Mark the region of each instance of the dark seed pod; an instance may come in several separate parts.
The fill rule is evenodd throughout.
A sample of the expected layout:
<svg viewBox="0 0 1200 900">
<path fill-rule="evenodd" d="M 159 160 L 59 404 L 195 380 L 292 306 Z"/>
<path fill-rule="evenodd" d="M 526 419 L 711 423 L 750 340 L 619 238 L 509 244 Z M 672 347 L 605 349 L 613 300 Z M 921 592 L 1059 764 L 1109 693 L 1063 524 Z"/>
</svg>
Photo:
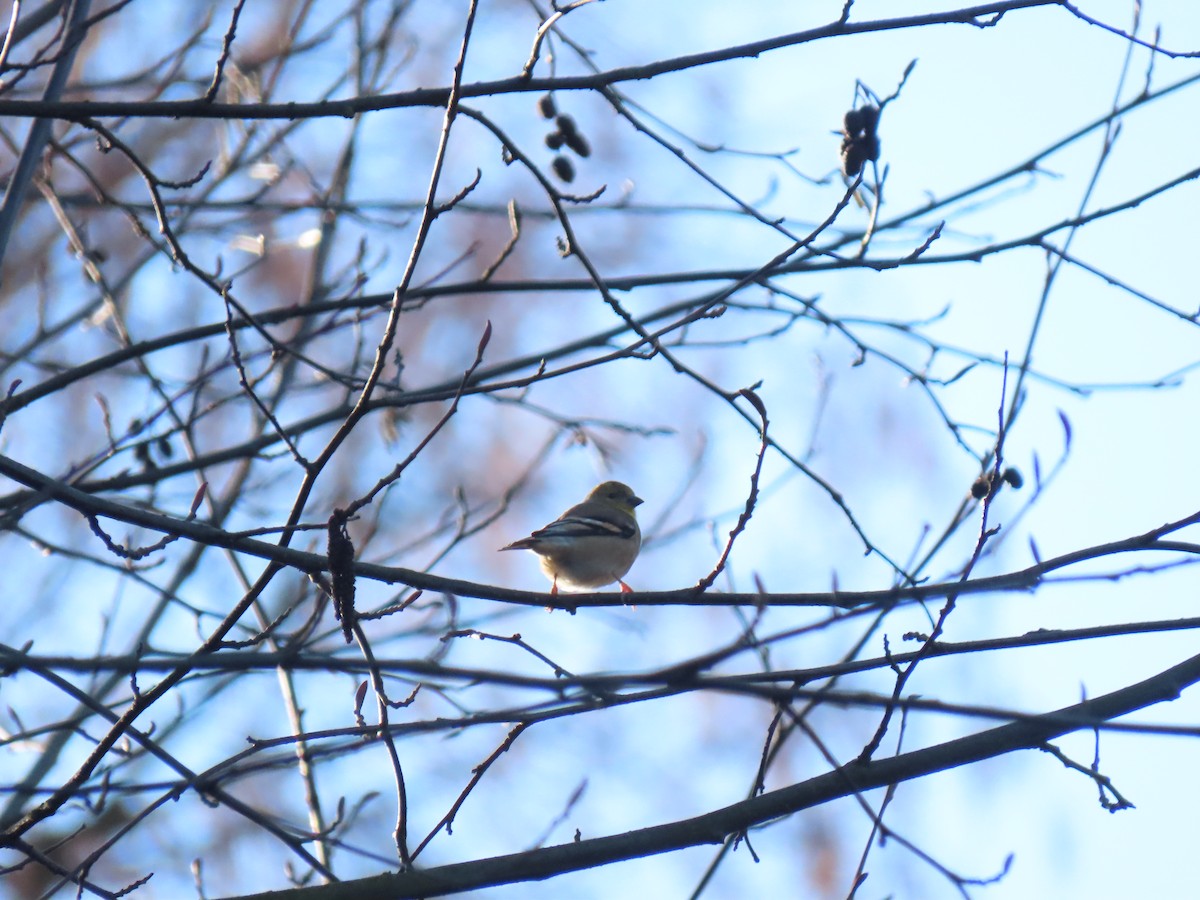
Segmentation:
<svg viewBox="0 0 1200 900">
<path fill-rule="evenodd" d="M 559 131 L 566 137 L 571 135 L 577 133 L 577 129 L 576 124 L 570 115 L 558 115 L 555 121 Z"/>
<path fill-rule="evenodd" d="M 978 477 L 974 482 L 971 487 L 970 493 L 975 499 L 980 500 L 987 496 L 991 485 L 991 473 L 989 472 Z"/>
<path fill-rule="evenodd" d="M 567 183 L 573 182 L 575 175 L 574 166 L 568 158 L 560 155 L 554 158 L 552 162 L 552 168 L 556 176 L 561 180 Z"/>
<path fill-rule="evenodd" d="M 879 158 L 880 148 L 878 137 L 873 131 L 864 136 L 861 140 L 857 141 L 856 145 L 860 150 L 866 160 L 876 161 Z"/>
<path fill-rule="evenodd" d="M 555 103 L 551 94 L 548 93 L 541 96 L 537 102 L 537 108 L 539 113 L 543 118 L 548 119 L 554 118 L 557 112 Z"/>
<path fill-rule="evenodd" d="M 842 170 L 847 177 L 855 177 L 861 169 L 864 159 L 862 150 L 858 143 L 850 140 L 843 141 L 841 150 Z"/>
<path fill-rule="evenodd" d="M 845 113 L 843 121 L 844 132 L 848 135 L 852 136 L 861 131 L 863 127 L 862 120 L 862 112 L 857 109 L 851 109 Z"/>
<path fill-rule="evenodd" d="M 564 136 L 561 132 L 555 131 L 546 135 L 544 142 L 546 146 L 552 150 L 558 150 L 564 145 Z"/>
<path fill-rule="evenodd" d="M 1010 467 L 1003 472 L 1003 480 L 1009 484 L 1013 489 L 1020 489 L 1023 485 L 1024 481 L 1023 477 L 1016 468 Z"/>
<path fill-rule="evenodd" d="M 577 132 L 564 133 L 562 136 L 567 146 L 579 156 L 585 158 L 589 157 L 591 152 L 590 146 L 581 133 Z"/>
</svg>

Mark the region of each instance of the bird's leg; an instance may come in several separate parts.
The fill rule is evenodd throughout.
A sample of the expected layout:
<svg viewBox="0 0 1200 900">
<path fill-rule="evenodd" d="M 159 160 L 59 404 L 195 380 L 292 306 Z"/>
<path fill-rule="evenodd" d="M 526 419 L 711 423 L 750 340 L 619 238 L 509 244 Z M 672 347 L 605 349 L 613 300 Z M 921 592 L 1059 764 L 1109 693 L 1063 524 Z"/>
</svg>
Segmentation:
<svg viewBox="0 0 1200 900">
<path fill-rule="evenodd" d="M 633 589 L 628 586 L 624 581 L 618 579 L 622 593 L 633 593 Z"/>
</svg>

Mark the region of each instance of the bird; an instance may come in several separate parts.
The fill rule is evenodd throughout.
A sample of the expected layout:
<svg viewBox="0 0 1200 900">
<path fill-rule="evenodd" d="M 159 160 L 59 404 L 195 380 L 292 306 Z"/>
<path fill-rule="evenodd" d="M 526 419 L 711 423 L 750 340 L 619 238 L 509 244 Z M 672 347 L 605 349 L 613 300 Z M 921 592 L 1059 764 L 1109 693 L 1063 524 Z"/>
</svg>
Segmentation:
<svg viewBox="0 0 1200 900">
<path fill-rule="evenodd" d="M 577 591 L 594 590 L 615 582 L 619 583 L 622 593 L 631 593 L 632 589 L 622 579 L 635 561 L 641 547 L 641 535 L 634 509 L 643 502 L 626 484 L 607 480 L 595 487 L 582 502 L 569 508 L 557 519 L 526 537 L 501 547 L 499 551 L 530 550 L 539 556 L 542 570 L 551 581 L 551 595 L 557 595 L 560 588 Z"/>
</svg>

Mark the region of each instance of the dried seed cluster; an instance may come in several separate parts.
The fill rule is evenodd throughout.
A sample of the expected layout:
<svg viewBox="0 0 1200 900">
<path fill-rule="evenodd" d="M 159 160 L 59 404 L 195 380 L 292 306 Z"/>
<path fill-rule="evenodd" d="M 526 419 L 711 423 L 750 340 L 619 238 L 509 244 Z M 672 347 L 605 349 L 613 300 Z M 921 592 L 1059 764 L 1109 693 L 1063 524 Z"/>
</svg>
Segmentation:
<svg viewBox="0 0 1200 900">
<path fill-rule="evenodd" d="M 542 118 L 554 121 L 555 129 L 546 135 L 544 142 L 549 149 L 557 151 L 565 147 L 581 158 L 588 158 L 591 153 L 590 144 L 578 129 L 574 119 L 569 115 L 558 113 L 553 97 L 549 94 L 545 94 L 537 100 L 538 111 Z M 564 182 L 574 181 L 575 171 L 572 161 L 564 154 L 560 153 L 552 160 L 551 167 L 555 175 Z"/>
<path fill-rule="evenodd" d="M 852 109 L 845 113 L 843 123 L 843 138 L 840 151 L 843 172 L 849 178 L 857 175 L 866 161 L 875 161 L 879 158 L 880 147 L 877 131 L 879 108 L 870 105 L 856 109 Z"/>
<path fill-rule="evenodd" d="M 982 499 L 988 495 L 991 490 L 994 473 L 991 469 L 976 479 L 971 488 L 971 494 L 976 499 Z M 1019 489 L 1024 485 L 1024 480 L 1018 470 L 1012 467 L 1007 467 L 1000 476 L 1000 481 L 1015 489 Z"/>
</svg>

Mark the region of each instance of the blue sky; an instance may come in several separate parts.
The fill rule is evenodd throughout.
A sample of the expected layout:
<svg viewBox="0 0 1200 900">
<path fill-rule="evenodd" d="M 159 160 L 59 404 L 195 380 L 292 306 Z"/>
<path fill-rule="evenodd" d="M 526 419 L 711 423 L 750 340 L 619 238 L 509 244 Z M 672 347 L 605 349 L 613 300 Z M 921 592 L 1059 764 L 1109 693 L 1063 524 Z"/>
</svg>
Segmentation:
<svg viewBox="0 0 1200 900">
<path fill-rule="evenodd" d="M 1055 8 L 1011 13 L 992 29 L 958 25 L 823 41 L 619 86 L 655 127 L 730 190 L 801 234 L 826 217 L 845 189 L 836 173 L 840 122 L 860 81 L 882 97 L 918 62 L 881 122 L 886 222 L 1020 164 L 1140 93 L 1151 57 L 1138 50 L 1118 91 L 1126 43 Z M 760 383 L 775 438 L 839 491 L 870 540 L 893 559 L 908 560 L 940 532 L 969 489 L 1016 374 L 982 363 L 933 395 L 963 430 L 960 445 L 905 368 L 947 380 L 972 357 L 1021 360 L 1048 275 L 1046 253 L 1022 247 L 975 262 L 800 274 L 776 280 L 871 347 L 860 366 L 855 345 L 811 315 L 744 348 L 727 342 L 774 329 L 799 302 L 747 288 L 724 317 L 694 325 L 677 354 L 726 391 Z M 1195 511 L 1197 326 L 1105 281 L 1106 274 L 1184 313 L 1197 311 L 1194 181 L 1076 233 L 1070 252 L 1103 275 L 1064 265 L 1048 291 L 1024 409 L 1004 448 L 1027 487 L 999 494 L 990 517 L 1002 529 L 974 574 L 1010 572 L 1043 558 L 1136 534 Z M 546 586 L 533 558 L 494 550 L 549 520 L 602 478 L 626 479 L 642 497 L 647 544 L 628 580 L 641 591 L 685 587 L 707 572 L 744 501 L 759 438 L 730 407 L 656 358 L 623 360 L 535 386 L 525 406 L 473 398 L 382 504 L 386 526 L 363 546 L 365 558 L 419 567 L 434 557 L 436 516 L 452 521 L 452 488 L 484 508 L 553 441 L 530 486 L 504 515 L 433 566 L 438 574 L 536 590 Z M 1195 749 L 1188 738 L 1105 734 L 1100 767 L 1138 807 L 1113 815 L 1098 806 L 1092 781 L 1034 750 L 902 785 L 886 821 L 959 874 L 987 878 L 1015 853 L 1012 871 L 980 897 L 1186 896 L 1200 887 L 1188 861 L 1197 791 L 1188 775 Z M 713 694 L 636 704 L 538 726 L 515 744 L 427 856 L 429 865 L 519 850 L 545 831 L 548 844 L 608 834 L 702 812 L 743 798 L 757 765 L 770 711 L 746 699 Z M 607 277 L 759 267 L 788 244 L 774 229 L 729 214 L 729 201 L 586 92 L 558 94 L 594 146 L 572 189 L 605 189 L 598 207 L 625 197 L 637 213 L 571 207 L 581 245 Z M 1195 653 L 1188 631 L 925 661 L 908 690 L 923 697 L 1041 713 L 1143 679 Z M 894 576 L 820 487 L 772 452 L 764 465 L 762 500 L 717 589 L 791 591 L 888 588 Z M 463 599 L 462 623 L 521 636 L 573 673 L 653 671 L 728 644 L 743 625 L 733 610 L 647 607 L 552 614 Z M 613 327 L 615 315 L 591 290 L 458 296 L 405 315 L 399 335 L 407 388 L 460 375 L 487 319 L 496 328 L 488 365 Z M 948 641 L 1194 615 L 1194 569 L 1133 572 L 1167 557 L 1085 563 L 1034 593 L 967 596 L 947 625 Z M 603 70 L 814 27 L 837 17 L 841 2 L 725 4 L 607 0 L 571 12 L 564 24 Z M 902 257 L 948 220 L 929 256 L 967 251 L 1027 234 L 1076 216 L 1103 149 L 1100 128 L 983 194 L 876 237 L 871 254 Z M 724 863 L 706 898 L 778 897 L 781 884 L 812 896 L 844 896 L 870 824 L 850 799 L 792 817 L 752 835 L 757 863 L 742 849 Z M 1197 87 L 1187 87 L 1125 116 L 1085 210 L 1118 204 L 1195 167 Z M 475 123 L 459 118 L 442 187 L 446 197 L 481 173 L 472 201 L 500 206 L 517 196 L 528 213 L 519 256 L 498 277 L 582 278 L 578 260 L 560 258 L 538 188 Z M 40 652 L 96 647 L 100 612 L 125 626 L 145 615 L 140 594 L 38 568 L 32 547 L 21 557 L 19 597 L 57 581 L 68 604 L 32 615 L 20 602 L 1 615 L 15 645 L 34 627 Z M 380 202 L 417 200 L 428 173 L 439 113 L 396 109 L 363 118 L 350 197 Z M 405 740 L 416 832 L 433 825 L 505 730 L 504 725 Z M 479 895 L 483 897 L 605 897 L 634 884 L 647 896 L 686 897 L 713 853 L 706 847 Z M 219 321 L 225 310 L 164 262 L 143 272 L 130 293 L 130 319 L 143 336 L 179 326 L 180 316 Z M 523 3 L 485 3 L 467 65 L 467 80 L 506 77 L 525 61 L 535 21 Z M 429 423 L 418 415 L 391 447 L 370 427 L 346 447 L 349 464 L 319 485 L 311 521 L 385 473 Z M 262 219 L 271 262 L 291 277 L 238 283 L 263 308 L 295 301 L 316 213 Z M 463 255 L 470 239 L 483 248 L 440 280 L 469 281 L 508 234 L 501 218 L 465 214 L 437 224 L 417 281 Z M 366 242 L 371 293 L 390 294 L 402 269 L 413 227 L 348 219 L 333 254 L 344 263 Z M 444 84 L 460 9 L 416 3 L 412 23 L 422 35 L 392 89 Z M 862 897 L 955 897 L 950 882 L 894 843 L 872 850 Z M 385 645 L 398 656 L 444 652 L 454 665 L 549 675 L 548 668 L 512 645 L 415 634 Z M 300 195 L 320 183 L 350 124 L 330 119 L 300 128 L 287 150 L 307 168 L 284 186 Z M 271 718 L 273 678 L 256 676 L 222 710 L 222 726 L 234 736 L 286 733 L 288 724 Z M 776 668 L 837 661 L 864 633 L 857 619 L 772 647 Z M 350 726 L 355 678 L 300 676 L 311 728 Z M 331 762 L 322 770 L 328 798 L 389 791 L 383 750 Z M 531 94 L 476 102 L 544 166 L 551 160 Z M 874 729 L 876 713 L 825 707 L 813 724 L 839 760 L 853 758 Z M 1163 22 L 1162 44 L 1186 51 L 1200 46 L 1200 9 L 1161 1 L 1143 3 L 1143 36 Z M 906 749 L 987 727 L 981 722 L 914 713 L 904 737 Z M 58 429 L 55 447 L 8 427 L 6 453 L 53 455 L 56 472 L 77 452 L 75 431 Z M 343 64 L 318 56 L 286 74 L 284 96 L 309 100 Z M 184 593 L 201 609 L 222 610 L 239 589 L 223 567 L 212 567 Z M 874 657 L 930 623 L 922 608 L 893 612 L 861 655 Z M 768 786 L 803 781 L 827 765 L 798 738 L 782 756 Z M 615 294 L 637 316 L 708 289 L 668 284 Z M 353 837 L 387 859 L 392 800 L 375 799 Z M 198 259 L 248 260 L 238 236 L 221 230 L 187 237 Z M 977 533 L 977 515 L 922 574 L 934 580 L 955 576 Z M 1139 722 L 1194 724 L 1200 711 L 1193 693 L 1133 716 Z M 200 718 L 179 731 L 199 766 L 227 754 Z M 157 648 L 195 646 L 195 619 L 179 612 L 154 636 Z M 452 696 L 471 708 L 532 701 L 521 693 L 479 686 Z M 856 2 L 854 20 L 930 12 L 933 3 Z M 772 609 L 758 628 L 765 635 L 816 622 L 824 612 Z M 1152 86 L 1200 75 L 1196 60 L 1154 59 Z M 590 424 L 591 443 L 572 443 L 535 407 Z M 1129 3 L 1080 3 L 1086 14 L 1126 27 Z M 1065 449 L 1070 422 L 1070 457 L 1031 510 L 1035 466 L 1048 475 Z M 892 681 L 884 671 L 846 680 L 847 688 L 889 691 Z M 1092 762 L 1091 734 L 1058 742 L 1078 763 Z M 410 711 L 413 719 L 451 714 L 431 690 Z M 361 583 L 360 607 L 385 603 L 397 588 Z M 869 210 L 851 205 L 836 224 L 849 233 L 866 227 Z M 269 473 L 284 500 L 300 475 L 281 464 Z M 250 528 L 281 513 L 254 504 L 237 523 Z M 560 75 L 584 70 L 560 43 L 553 59 Z M 380 861 L 345 859 L 346 876 L 379 871 Z M 746 653 L 721 667 L 726 675 L 759 667 Z M 145 414 L 157 400 L 128 400 L 120 415 Z M 680 202 L 707 207 L 683 216 L 661 211 Z M 333 341 L 319 350 L 342 363 L 346 346 Z M 189 356 L 157 358 L 186 374 Z M 243 890 L 277 886 L 273 870 Z M 290 603 L 290 582 L 270 599 Z"/>
</svg>

